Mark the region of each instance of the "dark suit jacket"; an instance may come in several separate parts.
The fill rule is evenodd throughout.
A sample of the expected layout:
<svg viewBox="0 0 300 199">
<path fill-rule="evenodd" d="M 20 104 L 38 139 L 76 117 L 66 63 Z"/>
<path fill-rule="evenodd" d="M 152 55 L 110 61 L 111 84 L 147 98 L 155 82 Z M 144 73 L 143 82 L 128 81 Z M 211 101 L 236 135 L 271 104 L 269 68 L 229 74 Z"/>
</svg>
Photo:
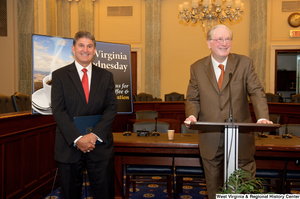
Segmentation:
<svg viewBox="0 0 300 199">
<path fill-rule="evenodd" d="M 190 71 L 190 80 L 187 91 L 186 108 L 186 116 L 194 115 L 199 121 L 206 122 L 224 122 L 229 116 L 230 101 L 229 98 L 229 74 L 232 73 L 231 86 L 233 113 L 233 117 L 240 123 L 252 123 L 249 107 L 247 95 L 249 95 L 257 119 L 264 118 L 269 119 L 267 102 L 265 94 L 255 70 L 251 59 L 243 55 L 229 54 L 221 90 L 219 90 L 210 56 L 204 58 L 199 60 L 192 65 Z M 213 132 L 207 133 L 199 132 L 199 144 L 201 156 L 207 159 L 213 159 L 217 151 L 219 143 L 221 132 Z M 239 133 L 239 158 L 249 158 L 255 154 L 255 149 L 254 134 Z"/>
<path fill-rule="evenodd" d="M 92 64 L 92 75 L 88 105 L 86 102 L 85 96 L 79 75 L 74 62 L 73 63 L 57 70 L 52 73 L 52 90 L 51 92 L 52 108 L 53 115 L 58 127 L 56 131 L 55 150 L 55 160 L 65 163 L 74 163 L 78 161 L 82 152 L 73 146 L 73 141 L 81 135 L 73 122 L 73 118 L 76 116 L 83 116 L 103 114 L 98 124 L 94 127 L 93 131 L 98 137 L 102 139 L 105 144 L 96 145 L 95 149 L 88 154 L 93 161 L 98 161 L 112 158 L 114 154 L 113 147 L 113 139 L 111 127 L 117 112 L 117 99 L 114 91 L 115 86 L 112 73 L 104 69 L 102 69 Z"/>
</svg>

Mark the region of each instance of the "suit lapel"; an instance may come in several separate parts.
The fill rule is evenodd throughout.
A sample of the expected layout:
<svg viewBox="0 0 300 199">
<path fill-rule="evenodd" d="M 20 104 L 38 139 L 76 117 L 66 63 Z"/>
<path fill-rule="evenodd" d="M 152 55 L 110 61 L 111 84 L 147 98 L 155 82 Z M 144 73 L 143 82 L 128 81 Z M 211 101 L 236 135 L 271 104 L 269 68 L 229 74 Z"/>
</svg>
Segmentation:
<svg viewBox="0 0 300 199">
<path fill-rule="evenodd" d="M 87 106 L 85 95 L 83 89 L 82 84 L 80 80 L 79 75 L 76 68 L 75 63 L 74 61 L 72 65 L 70 65 L 69 70 L 69 75 L 76 88 L 84 103 L 82 103 L 86 105 L 84 106 Z"/>
<path fill-rule="evenodd" d="M 101 78 L 98 77 L 101 77 L 101 74 L 99 74 L 99 70 L 97 70 L 96 66 L 92 64 L 92 76 L 91 83 L 90 92 L 90 96 L 96 96 L 97 88 L 100 84 L 101 82 Z M 94 98 L 89 98 L 89 104 L 92 103 L 92 102 Z"/>
<path fill-rule="evenodd" d="M 236 68 L 236 62 L 232 54 L 229 54 L 226 67 L 225 71 L 222 85 L 221 89 L 221 93 L 223 89 L 228 85 L 229 81 L 229 74 L 231 73 L 233 74 Z"/>
<path fill-rule="evenodd" d="M 206 60 L 204 66 L 205 64 L 205 71 L 212 85 L 218 93 L 219 92 L 220 92 L 218 87 L 218 83 L 217 83 L 215 74 L 213 66 L 211 60 L 211 56 L 208 56 Z"/>
</svg>

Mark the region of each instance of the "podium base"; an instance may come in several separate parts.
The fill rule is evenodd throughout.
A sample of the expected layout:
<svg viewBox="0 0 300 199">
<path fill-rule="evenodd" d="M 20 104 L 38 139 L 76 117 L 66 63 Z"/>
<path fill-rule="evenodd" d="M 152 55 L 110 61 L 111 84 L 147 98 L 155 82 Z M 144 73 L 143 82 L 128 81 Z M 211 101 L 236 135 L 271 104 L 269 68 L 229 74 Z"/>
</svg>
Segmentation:
<svg viewBox="0 0 300 199">
<path fill-rule="evenodd" d="M 153 133 L 152 131 L 152 136 L 160 136 L 160 133 L 155 131 Z"/>
<path fill-rule="evenodd" d="M 125 131 L 123 134 L 123 136 L 131 136 L 131 132 L 129 131 Z"/>
<path fill-rule="evenodd" d="M 285 138 L 291 138 L 293 137 L 289 134 L 283 134 L 282 137 Z"/>
</svg>

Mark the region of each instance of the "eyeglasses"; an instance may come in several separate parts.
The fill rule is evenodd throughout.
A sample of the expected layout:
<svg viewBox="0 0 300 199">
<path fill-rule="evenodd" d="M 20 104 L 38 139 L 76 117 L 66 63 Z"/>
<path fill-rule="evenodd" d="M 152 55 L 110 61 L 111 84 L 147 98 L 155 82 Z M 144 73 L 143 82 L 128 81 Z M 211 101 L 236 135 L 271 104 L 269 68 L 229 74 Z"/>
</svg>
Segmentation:
<svg viewBox="0 0 300 199">
<path fill-rule="evenodd" d="M 209 39 L 212 40 L 220 44 L 224 43 L 225 40 L 227 44 L 229 44 L 233 41 L 232 40 L 231 38 L 222 39 L 224 38 L 221 38 L 217 39 Z"/>
</svg>

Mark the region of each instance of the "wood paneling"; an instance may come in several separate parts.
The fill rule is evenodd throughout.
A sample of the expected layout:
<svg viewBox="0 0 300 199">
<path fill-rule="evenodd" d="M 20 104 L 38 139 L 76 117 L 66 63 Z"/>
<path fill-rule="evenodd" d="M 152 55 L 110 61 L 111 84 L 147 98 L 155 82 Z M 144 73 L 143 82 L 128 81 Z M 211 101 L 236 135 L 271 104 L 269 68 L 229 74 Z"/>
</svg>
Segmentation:
<svg viewBox="0 0 300 199">
<path fill-rule="evenodd" d="M 56 124 L 52 116 L 33 115 L 29 112 L 23 112 L 21 113 L 16 113 L 4 114 L 0 116 L 0 163 L 0 180 L 0 198 L 14 199 L 15 198 L 31 198 L 45 186 L 52 184 L 56 168 L 56 164 L 54 160 L 54 150 L 55 132 Z"/>
</svg>

